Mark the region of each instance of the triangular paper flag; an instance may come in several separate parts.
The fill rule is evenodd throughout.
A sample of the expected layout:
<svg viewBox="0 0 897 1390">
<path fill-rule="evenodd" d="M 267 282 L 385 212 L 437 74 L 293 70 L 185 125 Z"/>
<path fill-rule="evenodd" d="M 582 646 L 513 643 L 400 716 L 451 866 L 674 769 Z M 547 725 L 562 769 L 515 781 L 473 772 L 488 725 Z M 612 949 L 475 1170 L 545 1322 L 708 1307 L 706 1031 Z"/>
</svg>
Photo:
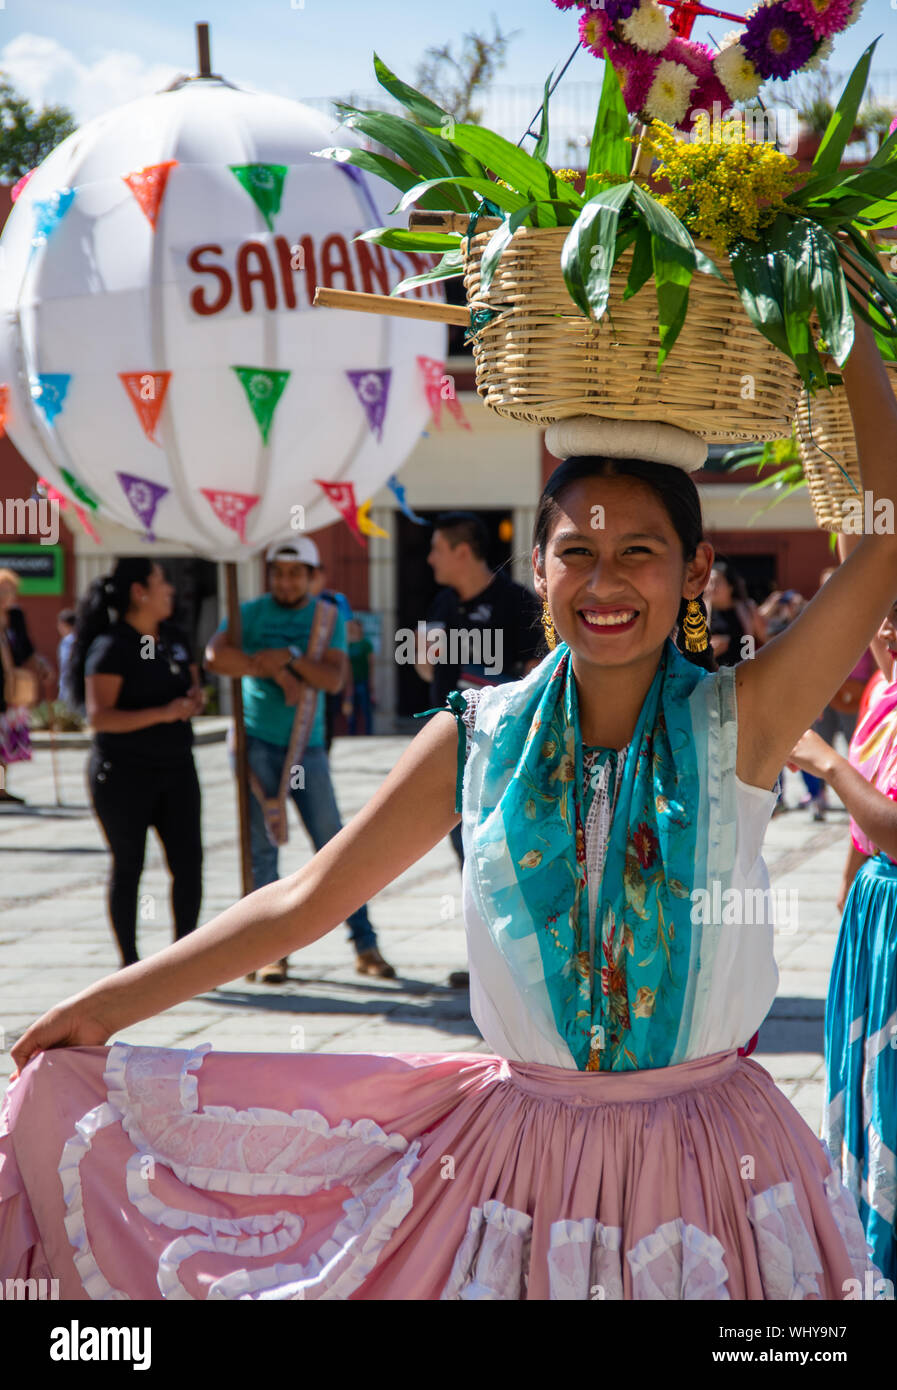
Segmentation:
<svg viewBox="0 0 897 1390">
<path fill-rule="evenodd" d="M 443 403 L 463 428 L 472 429 L 461 405 L 455 394 L 453 377 L 445 375 L 445 363 L 425 356 L 418 356 L 416 360 L 423 374 L 425 394 L 433 416 L 433 422 L 437 429 L 441 429 L 441 416 Z"/>
<path fill-rule="evenodd" d="M 171 375 L 170 371 L 155 373 L 149 371 L 118 373 L 136 410 L 146 437 L 153 443 L 159 442 L 155 439 L 155 429 Z"/>
<path fill-rule="evenodd" d="M 36 171 L 36 168 L 29 171 L 20 178 L 12 187 L 10 191 L 11 202 L 16 202 L 26 186 L 28 182 Z"/>
<path fill-rule="evenodd" d="M 98 502 L 85 486 L 79 482 L 69 470 L 60 467 L 59 472 L 75 497 L 93 511 L 98 510 Z"/>
<path fill-rule="evenodd" d="M 169 160 L 122 176 L 155 231 L 161 201 L 164 195 L 170 170 L 177 165 L 178 160 Z"/>
<path fill-rule="evenodd" d="M 170 490 L 147 479 L 121 472 L 116 473 L 131 507 L 146 530 L 146 540 L 156 540 L 152 530 L 152 524 L 158 501 Z"/>
<path fill-rule="evenodd" d="M 5 427 L 8 416 L 9 396 L 9 388 L 5 383 L 0 386 L 0 439 L 5 433 Z"/>
<path fill-rule="evenodd" d="M 388 538 L 389 533 L 373 523 L 369 514 L 373 499 L 368 499 L 358 508 L 356 517 L 359 530 L 366 536 L 375 536 Z"/>
<path fill-rule="evenodd" d="M 243 386 L 261 432 L 263 439 L 266 444 L 275 408 L 281 396 L 290 375 L 289 371 L 235 366 L 231 369 L 236 372 Z"/>
<path fill-rule="evenodd" d="M 74 198 L 74 191 L 70 189 L 62 189 L 55 192 L 47 198 L 34 201 L 33 208 L 35 219 L 35 227 L 32 239 L 32 248 L 46 243 L 48 237 L 67 211 Z"/>
<path fill-rule="evenodd" d="M 265 219 L 269 229 L 274 230 L 273 218 L 280 210 L 282 192 L 288 166 L 272 164 L 229 165 L 241 184 L 252 197 Z"/>
<path fill-rule="evenodd" d="M 48 424 L 52 425 L 63 407 L 71 374 L 51 373 L 40 373 L 30 378 L 30 387 L 32 397 L 43 413 Z"/>
<path fill-rule="evenodd" d="M 391 369 L 373 369 L 366 371 L 346 371 L 348 376 L 365 411 L 369 427 L 378 439 L 382 439 L 382 432 L 391 376 Z"/>
<path fill-rule="evenodd" d="M 354 485 L 350 482 L 329 482 L 318 479 L 312 480 L 322 488 L 332 505 L 340 512 L 356 539 L 366 548 L 366 543 L 359 528 L 357 516 L 358 510 L 354 489 Z"/>
<path fill-rule="evenodd" d="M 65 511 L 71 506 L 84 530 L 97 544 L 101 544 L 101 539 L 91 523 L 87 515 L 79 504 L 71 502 L 43 478 L 38 478 L 37 483 L 38 492 L 43 491 L 49 501 L 57 503 L 61 511 Z"/>
<path fill-rule="evenodd" d="M 241 542 L 245 543 L 246 518 L 249 512 L 260 500 L 259 495 L 248 495 L 230 491 L 201 488 L 200 490 L 210 503 L 218 519 L 225 525 L 237 533 Z"/>
<path fill-rule="evenodd" d="M 427 525 L 427 520 L 415 514 L 406 500 L 404 485 L 400 484 L 395 475 L 391 475 L 386 484 L 394 494 L 403 513 L 413 522 L 417 524 Z"/>
</svg>

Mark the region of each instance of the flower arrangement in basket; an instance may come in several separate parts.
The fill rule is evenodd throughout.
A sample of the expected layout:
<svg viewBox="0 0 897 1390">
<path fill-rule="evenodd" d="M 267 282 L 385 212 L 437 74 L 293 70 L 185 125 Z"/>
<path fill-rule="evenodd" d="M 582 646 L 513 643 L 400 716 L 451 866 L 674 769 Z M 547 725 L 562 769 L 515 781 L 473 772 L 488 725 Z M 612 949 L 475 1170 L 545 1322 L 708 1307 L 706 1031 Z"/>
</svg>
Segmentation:
<svg viewBox="0 0 897 1390">
<path fill-rule="evenodd" d="M 335 147 L 318 153 L 375 173 L 402 191 L 395 211 L 413 210 L 409 228 L 375 228 L 362 235 L 379 246 L 442 254 L 437 266 L 396 286 L 394 296 L 425 280 L 464 279 L 479 392 L 491 407 L 514 418 L 542 422 L 583 415 L 670 422 L 708 440 L 773 439 L 790 432 L 801 384 L 812 392 L 831 383 L 821 353 L 842 365 L 852 349 L 854 313 L 871 324 L 886 355 L 897 359 L 897 288 L 868 241 L 872 232 L 897 223 L 897 132 L 859 173 L 838 171 L 868 80 L 874 43 L 853 70 L 808 175 L 801 180 L 794 160 L 750 136 L 739 112 L 689 142 L 658 120 L 637 133 L 612 62 L 606 69 L 582 188 L 547 163 L 549 78 L 536 146 L 530 154 L 489 129 L 457 122 L 433 101 L 403 83 L 375 56 L 376 77 L 410 117 L 344 106 L 344 123 L 398 156 Z M 653 180 L 642 170 L 656 157 L 660 161 Z"/>
</svg>

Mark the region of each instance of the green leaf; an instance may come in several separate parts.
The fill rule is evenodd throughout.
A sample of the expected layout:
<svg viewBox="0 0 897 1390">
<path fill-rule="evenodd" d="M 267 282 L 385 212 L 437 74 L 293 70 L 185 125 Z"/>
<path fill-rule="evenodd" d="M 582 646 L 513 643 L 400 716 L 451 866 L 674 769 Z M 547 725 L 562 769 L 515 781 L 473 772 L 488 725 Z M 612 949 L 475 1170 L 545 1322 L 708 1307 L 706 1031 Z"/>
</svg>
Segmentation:
<svg viewBox="0 0 897 1390">
<path fill-rule="evenodd" d="M 660 343 L 657 366 L 659 371 L 666 360 L 682 329 L 687 314 L 690 286 L 694 272 L 693 267 L 682 264 L 681 248 L 670 242 L 666 237 L 651 234 L 651 246 L 656 286 Z"/>
<path fill-rule="evenodd" d="M 646 224 L 641 224 L 636 235 L 635 246 L 626 287 L 623 294 L 624 301 L 634 297 L 650 278 L 654 269 L 652 250 L 652 236 Z"/>
<path fill-rule="evenodd" d="M 552 170 L 542 161 L 535 158 L 495 133 L 479 126 L 458 124 L 445 138 L 474 156 L 481 165 L 532 201 L 550 201 L 554 195 L 549 180 Z M 561 181 L 556 192 L 566 200 L 565 188 L 569 188 L 573 201 L 580 202 L 579 194 Z"/>
<path fill-rule="evenodd" d="M 825 231 L 811 220 L 795 220 L 792 230 L 792 238 L 796 241 L 802 234 L 810 259 L 810 293 L 817 312 L 822 336 L 829 345 L 829 351 L 840 367 L 849 355 L 854 339 L 854 325 L 847 292 L 847 286 L 835 243 Z"/>
<path fill-rule="evenodd" d="M 429 271 L 413 276 L 404 279 L 390 291 L 391 295 L 395 296 L 424 283 L 462 277 L 464 270 L 464 258 L 460 250 L 446 251 L 438 264 Z"/>
<path fill-rule="evenodd" d="M 661 238 L 667 243 L 666 255 L 671 259 L 677 259 L 681 266 L 693 272 L 696 267 L 696 250 L 692 237 L 678 218 L 636 183 L 633 187 L 633 200 L 641 213 L 654 236 Z"/>
<path fill-rule="evenodd" d="M 869 162 L 867 169 L 877 169 L 897 159 L 897 130 L 895 130 L 885 140 L 875 155 Z"/>
<path fill-rule="evenodd" d="M 379 85 L 387 91 L 426 126 L 439 126 L 445 118 L 451 120 L 450 114 L 420 92 L 398 79 L 375 53 L 374 58 L 374 67 Z"/>
<path fill-rule="evenodd" d="M 312 152 L 315 156 L 354 166 L 380 177 L 403 192 L 419 182 L 413 171 L 385 156 L 362 149 L 329 147 L 324 149 Z M 442 210 L 445 200 L 433 195 L 426 195 L 419 200 L 419 206 L 424 209 L 433 210 Z"/>
<path fill-rule="evenodd" d="M 790 356 L 808 389 L 818 382 L 825 383 L 825 374 L 821 359 L 813 341 L 810 320 L 814 299 L 812 286 L 814 251 L 807 229 L 813 225 L 803 219 L 790 220 L 781 214 L 770 232 L 769 245 L 781 270 L 783 293 L 782 306 Z"/>
<path fill-rule="evenodd" d="M 622 95 L 619 79 L 611 63 L 606 61 L 601 95 L 590 147 L 587 175 L 592 175 L 607 172 L 622 176 L 628 176 L 632 163 L 632 150 L 625 140 L 630 134 L 629 116 Z"/>
<path fill-rule="evenodd" d="M 480 277 L 479 294 L 484 295 L 491 285 L 496 268 L 507 245 L 518 228 L 524 224 L 527 216 L 536 204 L 528 204 L 514 213 L 495 230 L 486 245 L 480 263 Z"/>
<path fill-rule="evenodd" d="M 544 161 L 547 157 L 549 142 L 549 109 L 550 85 L 555 72 L 553 68 L 551 73 L 545 82 L 539 135 L 533 151 L 534 157 Z"/>
<path fill-rule="evenodd" d="M 471 173 L 451 145 L 433 136 L 412 122 L 388 113 L 356 113 L 346 119 L 345 124 L 350 128 L 359 130 L 394 153 L 408 164 L 419 180 Z M 451 207 L 458 211 L 472 211 L 477 201 L 474 195 L 464 190 L 447 188 L 445 196 Z M 481 167 L 472 172 L 479 174 L 485 173 Z"/>
<path fill-rule="evenodd" d="M 783 289 L 779 266 L 769 253 L 765 240 L 753 241 L 742 239 L 730 247 L 730 264 L 737 288 L 748 316 L 756 329 L 788 357 L 790 352 L 783 311 Z"/>
<path fill-rule="evenodd" d="M 598 322 L 607 308 L 611 275 L 616 259 L 616 246 L 620 215 L 637 185 L 630 181 L 604 190 L 587 202 L 565 240 L 561 256 L 561 268 L 571 296 L 583 313 Z"/>
<path fill-rule="evenodd" d="M 834 173 L 838 168 L 856 122 L 868 79 L 872 58 L 878 43 L 878 38 L 865 51 L 852 73 L 826 130 L 812 165 L 813 174 L 821 175 Z"/>
<path fill-rule="evenodd" d="M 519 194 L 485 177 L 478 179 L 467 177 L 452 176 L 448 178 L 439 178 L 416 183 L 407 190 L 392 212 L 397 213 L 405 211 L 430 191 L 448 185 L 457 188 L 470 189 L 505 211 L 511 212 L 515 211 L 525 204 L 525 199 Z"/>
<path fill-rule="evenodd" d="M 457 235 L 432 231 L 382 227 L 368 230 L 355 239 L 393 249 L 419 251 L 424 253 L 456 249 L 460 243 Z"/>
</svg>

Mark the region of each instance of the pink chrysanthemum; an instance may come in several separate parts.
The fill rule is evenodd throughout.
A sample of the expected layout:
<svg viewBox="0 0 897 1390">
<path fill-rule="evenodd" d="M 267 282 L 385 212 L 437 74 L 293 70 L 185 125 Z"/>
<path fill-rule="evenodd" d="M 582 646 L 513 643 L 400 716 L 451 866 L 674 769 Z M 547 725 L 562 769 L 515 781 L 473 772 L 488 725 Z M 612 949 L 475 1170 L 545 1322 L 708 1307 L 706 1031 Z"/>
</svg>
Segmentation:
<svg viewBox="0 0 897 1390">
<path fill-rule="evenodd" d="M 612 24 L 605 10 L 598 8 L 585 10 L 579 22 L 579 35 L 581 44 L 596 56 L 600 58 L 604 57 L 605 47 L 609 41 Z"/>
<path fill-rule="evenodd" d="M 713 54 L 708 46 L 678 37 L 672 39 L 658 57 L 674 61 L 688 68 L 697 78 L 702 79 L 710 75 L 713 70 Z"/>
<path fill-rule="evenodd" d="M 719 103 L 722 116 L 733 107 L 733 102 L 725 86 L 711 67 L 710 73 L 704 78 L 700 78 L 691 98 L 691 107 L 690 116 L 696 111 L 702 110 L 707 112 L 712 119 L 714 115 L 715 103 Z"/>
<path fill-rule="evenodd" d="M 641 110 L 653 82 L 660 60 L 658 55 L 634 49 L 631 45 L 612 42 L 608 43 L 608 55 L 620 81 L 623 98 L 628 110 L 633 113 Z"/>
<path fill-rule="evenodd" d="M 588 4 L 588 0 L 553 0 L 553 2 L 558 9 L 565 10 L 578 7 L 583 8 Z"/>
<path fill-rule="evenodd" d="M 847 27 L 852 13 L 853 0 L 784 0 L 785 8 L 794 12 L 800 16 L 812 31 L 816 39 L 822 39 L 841 32 Z"/>
</svg>

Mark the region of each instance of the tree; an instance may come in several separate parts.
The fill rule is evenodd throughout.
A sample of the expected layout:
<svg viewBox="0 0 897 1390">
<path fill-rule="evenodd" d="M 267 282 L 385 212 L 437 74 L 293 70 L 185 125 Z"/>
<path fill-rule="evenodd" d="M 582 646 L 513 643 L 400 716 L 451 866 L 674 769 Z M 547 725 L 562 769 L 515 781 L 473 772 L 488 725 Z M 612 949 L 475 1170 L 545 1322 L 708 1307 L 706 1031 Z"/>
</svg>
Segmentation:
<svg viewBox="0 0 897 1390">
<path fill-rule="evenodd" d="M 13 183 L 39 164 L 59 143 L 75 131 L 77 127 L 72 112 L 60 105 L 46 106 L 37 113 L 28 101 L 18 94 L 6 77 L 0 72 L 0 181 Z"/>
<path fill-rule="evenodd" d="M 520 31 L 503 35 L 493 14 L 492 19 L 494 31 L 492 35 L 471 32 L 463 36 L 459 56 L 455 56 L 450 44 L 428 48 L 417 69 L 416 87 L 446 110 L 460 123 L 480 123 L 483 111 L 473 103 L 490 84 L 499 70 L 505 66 L 508 46 Z"/>
</svg>

